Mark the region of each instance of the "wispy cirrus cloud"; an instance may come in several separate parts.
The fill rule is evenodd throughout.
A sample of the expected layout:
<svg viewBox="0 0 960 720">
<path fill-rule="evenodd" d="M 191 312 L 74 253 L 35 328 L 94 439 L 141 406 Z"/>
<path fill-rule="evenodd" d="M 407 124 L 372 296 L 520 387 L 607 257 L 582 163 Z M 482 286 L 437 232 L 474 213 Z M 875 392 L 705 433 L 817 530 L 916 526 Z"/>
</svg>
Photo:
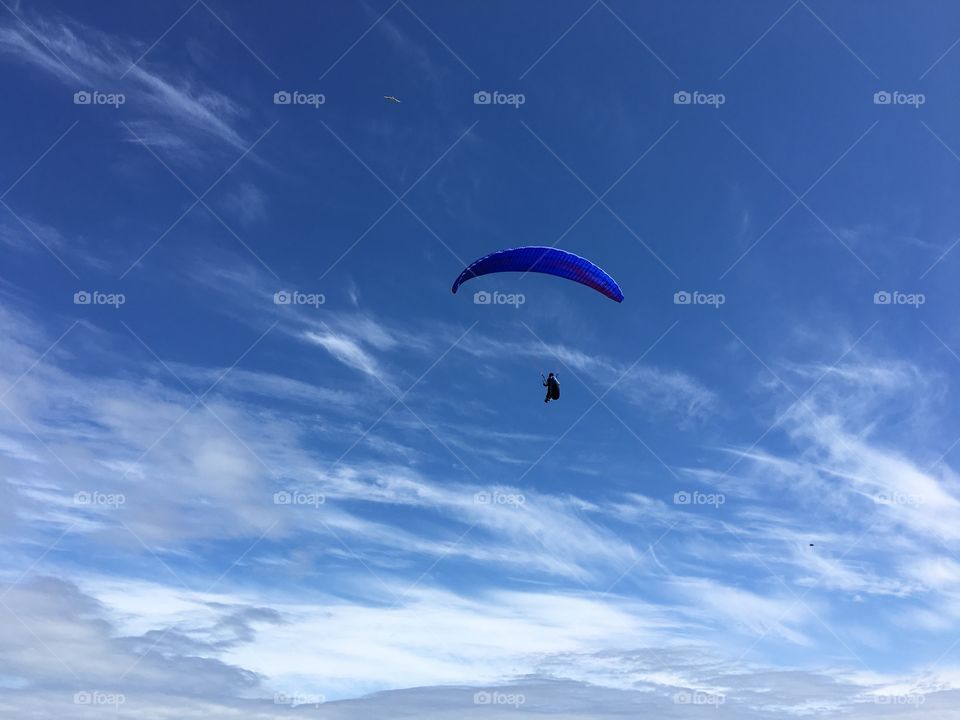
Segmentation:
<svg viewBox="0 0 960 720">
<path fill-rule="evenodd" d="M 119 521 L 148 542 L 170 550 L 184 549 L 191 541 L 267 536 L 276 540 L 331 531 L 363 549 L 373 560 L 390 565 L 390 554 L 402 553 L 412 558 L 444 554 L 478 563 L 493 562 L 573 579 L 621 570 L 636 557 L 631 545 L 592 521 L 575 499 L 526 491 L 500 483 L 468 482 L 444 476 L 436 478 L 386 462 L 343 456 L 364 430 L 340 427 L 345 410 L 356 411 L 357 397 L 289 378 L 240 368 L 219 370 L 160 364 L 146 377 L 126 378 L 120 368 L 128 365 L 106 347 L 101 347 L 99 366 L 115 368 L 120 376 L 79 376 L 68 366 L 74 344 L 68 342 L 50 352 L 4 400 L 14 414 L 0 415 L 0 451 L 11 469 L 16 464 L 22 517 L 63 528 L 76 519 L 91 542 L 114 542 Z M 27 320 L 13 313 L 1 314 L 10 340 L 3 352 L 6 385 L 29 367 L 50 340 L 34 336 Z M 277 505 L 277 491 L 319 493 L 329 500 L 318 516 L 317 508 Z M 129 497 L 120 516 L 110 506 L 76 503 L 77 492 Z M 376 507 L 406 510 L 420 518 L 419 533 L 411 533 L 402 516 L 383 516 Z M 391 453 L 417 457 L 423 453 L 405 444 L 404 436 L 387 433 L 382 439 L 393 443 Z M 319 416 L 328 427 L 322 447 L 311 446 L 308 437 Z M 297 402 L 281 411 L 264 409 L 257 400 L 264 397 Z M 29 452 L 31 431 L 47 439 L 46 445 Z M 215 384 L 217 388 L 199 403 L 196 395 Z M 493 492 L 522 501 L 499 503 Z M 197 390 L 187 391 L 169 371 Z"/>
<path fill-rule="evenodd" d="M 679 371 L 662 369 L 647 363 L 633 363 L 589 353 L 582 349 L 560 344 L 549 344 L 545 347 L 538 339 L 520 340 L 505 340 L 473 332 L 457 349 L 482 359 L 510 357 L 553 358 L 562 366 L 557 368 L 561 373 L 566 368 L 595 384 L 594 393 L 602 395 L 617 382 L 617 396 L 625 397 L 633 404 L 648 410 L 652 408 L 679 418 L 685 422 L 696 422 L 716 412 L 719 405 L 718 396 L 700 381 Z"/>
<path fill-rule="evenodd" d="M 369 376 L 377 378 L 383 378 L 384 374 L 374 358 L 354 339 L 345 335 L 332 332 L 307 332 L 304 336 L 306 340 L 325 349 L 337 360 L 350 367 L 360 371 Z"/>
<path fill-rule="evenodd" d="M 22 540 L 36 546 L 69 529 L 72 553 L 104 552 L 177 566 L 170 588 L 183 576 L 192 588 L 195 573 L 176 559 L 194 556 L 197 544 L 261 542 L 261 550 L 242 558 L 243 575 L 258 567 L 337 578 L 343 594 L 308 603 L 290 601 L 287 575 L 268 592 L 229 581 L 231 593 L 200 597 L 172 590 L 171 613 L 155 604 L 169 589 L 151 588 L 139 609 L 100 588 L 105 617 L 142 615 L 143 626 L 128 641 L 147 652 L 144 669 L 199 648 L 211 661 L 195 672 L 222 672 L 235 679 L 258 678 L 244 692 L 269 696 L 269 689 L 344 697 L 395 687 L 449 683 L 471 688 L 532 682 L 588 683 L 594 693 L 622 690 L 627 667 L 637 683 L 636 655 L 665 653 L 675 643 L 749 647 L 761 639 L 813 652 L 828 634 L 820 622 L 837 623 L 826 600 L 833 593 L 904 597 L 922 629 L 924 616 L 951 617 L 954 569 L 916 526 L 905 539 L 873 533 L 868 551 L 856 547 L 857 528 L 819 523 L 817 543 L 839 545 L 820 560 L 800 553 L 807 503 L 830 491 L 832 501 L 861 502 L 868 473 L 852 461 L 874 457 L 871 472 L 894 456 L 877 438 L 861 439 L 855 453 L 832 445 L 841 442 L 799 411 L 784 423 L 798 453 L 742 452 L 742 467 L 724 487 L 727 515 L 681 506 L 637 492 L 607 500 L 478 481 L 358 458 L 332 466 L 338 452 L 310 442 L 298 415 L 317 417 L 316 409 L 279 413 L 257 406 L 252 389 L 321 393 L 292 379 L 243 369 L 191 412 L 194 397 L 160 371 L 141 379 L 102 342 L 100 372 L 79 374 L 71 365 L 72 344 L 54 349 L 5 400 L 47 443 L 37 448 L 15 418 L 4 415 L 0 427 L 3 464 L 18 480 L 3 486 L 15 527 L 31 527 Z M 806 713 L 813 689 L 767 696 L 721 673 L 695 672 L 680 662 L 641 672 L 645 702 L 656 697 L 676 709 L 672 696 L 680 692 L 722 694 L 739 714 Z M 5 311 L 4 377 L 11 383 L 51 342 L 25 318 Z M 392 330 L 372 321 L 357 324 L 353 344 L 390 355 L 405 351 Z M 886 678 L 822 697 L 851 713 L 894 684 Z M 431 572 L 437 562 L 477 578 L 471 594 L 456 593 Z M 130 498 L 120 508 L 75 504 L 74 492 L 93 489 Z M 323 672 L 304 677 L 305 658 L 291 653 L 293 638 L 316 637 L 320 645 L 298 644 L 309 657 L 325 651 Z M 205 707 L 234 706 L 241 691 L 228 685 L 204 699 Z M 314 506 L 276 503 L 277 491 L 324 497 Z M 851 366 L 826 383 L 824 401 L 837 396 L 837 383 L 865 375 Z M 886 532 L 889 507 L 869 501 L 862 529 L 880 519 Z M 125 660 L 129 652 L 109 637 L 84 639 Z M 322 706 L 333 714 L 371 707 L 374 698 Z M 177 364 L 173 369 L 186 380 L 207 379 L 217 373 Z M 44 642 L 71 659 L 77 650 L 59 636 L 44 634 Z M 269 610 L 212 620 L 221 610 L 248 606 Z M 941 688 L 910 691 L 934 707 Z M 657 601 L 634 598 L 636 588 L 654 586 Z M 808 484 L 795 499 L 788 491 L 802 471 Z M 883 578 L 879 570 L 898 557 L 899 576 Z M 776 512 L 784 496 L 796 500 L 788 517 Z M 949 491 L 926 475 L 921 490 Z M 901 475 L 911 465 L 903 457 L 887 469 Z M 609 647 L 638 650 L 613 662 Z M 152 683 L 145 678 L 139 687 L 153 708 Z M 337 411 L 332 397 L 320 417 L 331 418 Z M 539 583 L 551 586 L 542 592 L 517 589 Z M 293 544 L 306 554 L 298 562 L 288 550 Z M 445 661 L 452 642 L 459 665 Z M 784 585 L 766 579 L 766 572 L 781 574 Z M 718 475 L 701 474 L 701 482 L 720 482 Z M 71 569 L 70 556 L 52 565 Z M 771 506 L 770 487 L 778 488 L 778 501 Z M 377 634 L 364 635 L 376 617 Z M 403 446 L 403 434 L 385 437 Z M 20 671 L 29 686 L 33 670 Z M 38 607 L 38 595 L 23 602 Z"/>
<path fill-rule="evenodd" d="M 174 152 L 188 149 L 195 154 L 212 138 L 238 149 L 246 150 L 249 144 L 238 126 L 245 113 L 239 105 L 223 93 L 187 79 L 179 72 L 176 77 L 145 60 L 135 64 L 139 54 L 136 41 L 110 35 L 64 17 L 48 18 L 21 12 L 18 20 L 12 19 L 0 27 L 0 52 L 42 70 L 63 84 L 69 94 L 79 91 L 122 92 L 130 97 L 126 108 L 145 107 L 150 116 L 126 118 L 143 141 L 160 149 Z M 124 129 L 123 140 L 131 142 L 139 142 Z M 175 156 L 184 159 L 188 155 L 181 152 Z"/>
<path fill-rule="evenodd" d="M 66 258 L 72 263 L 99 270 L 109 269 L 108 263 L 96 257 L 90 250 L 89 242 L 83 237 L 68 237 L 59 229 L 49 224 L 39 222 L 21 215 L 9 221 L 0 221 L 0 242 L 16 252 L 41 253 L 46 249 L 59 258 Z"/>
</svg>

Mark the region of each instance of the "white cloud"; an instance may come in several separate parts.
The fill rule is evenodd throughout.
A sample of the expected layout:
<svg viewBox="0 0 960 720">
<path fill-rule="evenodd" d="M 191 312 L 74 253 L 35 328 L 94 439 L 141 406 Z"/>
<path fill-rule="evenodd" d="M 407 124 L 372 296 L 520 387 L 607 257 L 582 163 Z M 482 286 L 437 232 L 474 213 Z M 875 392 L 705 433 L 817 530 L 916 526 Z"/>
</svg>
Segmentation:
<svg viewBox="0 0 960 720">
<path fill-rule="evenodd" d="M 373 377 L 382 379 L 386 382 L 384 374 L 374 359 L 352 338 L 332 332 L 325 333 L 313 332 L 308 332 L 304 334 L 305 339 L 324 348 L 335 358 L 346 365 Z"/>
<path fill-rule="evenodd" d="M 123 698 L 108 712 L 118 718 L 229 717 L 256 720 L 309 716 L 331 720 L 406 715 L 443 719 L 465 717 L 504 718 L 523 713 L 551 713 L 553 717 L 613 720 L 627 713 L 682 719 L 700 717 L 763 719 L 841 714 L 853 719 L 914 717 L 918 706 L 926 719 L 948 720 L 958 701 L 958 669 L 947 667 L 922 679 L 858 672 L 781 671 L 736 661 L 697 646 L 652 644 L 650 639 L 663 633 L 663 617 L 642 606 L 609 607 L 579 598 L 529 593 L 501 593 L 472 599 L 421 589 L 407 605 L 394 608 L 360 607 L 318 596 L 314 604 L 275 602 L 268 608 L 236 595 L 175 590 L 153 583 L 88 578 L 83 589 L 59 580 L 38 579 L 7 589 L 0 610 L 8 630 L 0 636 L 5 711 L 18 718 L 89 718 L 90 706 L 75 702 L 76 692 Z M 385 677 L 397 689 L 351 700 L 338 700 L 344 691 L 354 694 L 359 686 L 382 687 Z M 474 703 L 478 691 L 522 697 L 515 705 Z M 285 696 L 320 703 L 297 711 L 274 701 Z M 589 649 L 600 642 L 620 649 L 598 652 Z"/>
<path fill-rule="evenodd" d="M 248 225 L 266 219 L 268 199 L 267 195 L 256 186 L 248 182 L 244 182 L 236 190 L 229 194 L 224 202 L 232 217 L 238 217 L 243 223 Z"/>
<path fill-rule="evenodd" d="M 555 358 L 559 366 L 555 369 L 563 376 L 566 369 L 589 380 L 596 394 L 601 397 L 616 382 L 616 389 L 603 399 L 610 404 L 618 397 L 623 397 L 647 412 L 654 410 L 678 418 L 682 424 L 700 421 L 717 412 L 718 400 L 716 394 L 694 378 L 678 371 L 660 369 L 648 364 L 624 362 L 579 349 L 557 344 L 546 346 L 531 337 L 529 341 L 508 341 L 496 339 L 473 332 L 458 345 L 458 349 L 481 359 L 520 357 L 528 357 L 540 360 L 546 357 Z"/>
<path fill-rule="evenodd" d="M 195 398 L 156 368 L 146 372 L 100 334 L 92 344 L 84 327 L 77 336 L 50 353 L 6 399 L 47 445 L 35 444 L 14 418 L 0 415 L 4 470 L 17 481 L 4 484 L 4 526 L 22 541 L 15 550 L 28 568 L 32 549 L 45 547 L 67 528 L 71 548 L 165 569 L 160 558 L 194 587 L 193 567 L 208 560 L 203 546 L 245 548 L 264 540 L 229 573 L 221 594 L 143 587 L 122 576 L 84 586 L 107 607 L 109 620 L 125 629 L 79 639 L 112 656 L 117 636 L 138 647 L 158 639 L 157 677 L 176 680 L 162 665 L 182 655 L 214 661 L 208 667 L 239 685 L 203 702 L 231 707 L 255 687 L 242 685 L 249 672 L 268 675 L 273 687 L 345 697 L 389 687 L 453 683 L 467 687 L 541 679 L 638 692 L 632 677 L 654 709 L 674 709 L 670 694 L 682 689 L 730 694 L 729 707 L 743 713 L 808 713 L 817 708 L 855 710 L 870 685 L 821 696 L 772 683 L 778 691 L 739 687 L 730 672 L 696 673 L 681 663 L 640 670 L 617 653 L 664 654 L 677 645 L 748 646 L 763 635 L 764 645 L 817 654 L 824 632 L 817 617 L 834 626 L 829 599 L 857 595 L 909 600 L 903 618 L 957 617 L 953 565 L 931 551 L 932 539 L 922 522 L 868 496 L 878 488 L 905 487 L 933 498 L 949 512 L 951 475 L 920 472 L 903 452 L 880 442 L 882 427 L 867 438 L 853 435 L 831 409 L 828 433 L 807 412 L 789 416 L 784 427 L 797 452 L 744 452 L 737 476 L 725 485 L 725 516 L 712 509 L 678 507 L 652 494 L 578 496 L 416 467 L 417 451 L 409 467 L 353 459 L 334 467 L 333 461 L 355 436 L 334 453 L 316 443 L 297 412 L 279 412 L 252 402 L 273 387 L 289 396 L 331 393 L 290 378 L 246 370 L 187 413 Z M 52 342 L 27 319 L 5 311 L 0 318 L 8 340 L 0 351 L 0 377 L 10 383 Z M 405 350 L 397 332 L 371 320 L 350 337 L 334 320 L 345 363 L 352 347 L 368 356 Z M 86 489 L 127 495 L 123 508 L 75 507 L 72 493 Z M 811 509 L 822 514 L 827 509 L 856 505 L 864 514 L 817 521 L 817 548 L 805 552 Z M 323 493 L 322 507 L 274 505 L 273 493 L 280 488 Z M 319 577 L 340 592 L 291 599 L 291 588 Z M 882 632 L 850 627 L 847 642 L 883 647 Z M 469 594 L 444 588 L 445 572 L 476 581 Z M 476 500 L 477 492 L 524 496 L 519 506 Z M 53 553 L 43 565 L 69 577 L 79 568 Z M 323 706 L 329 714 L 371 707 L 372 699 Z M 353 398 L 333 395 L 321 418 L 335 417 Z M 43 640 L 75 658 L 73 643 L 54 633 Z M 262 607 L 279 615 L 226 614 L 220 608 Z M 216 372 L 176 365 L 191 384 Z M 89 352 L 82 376 L 74 367 L 75 340 Z M 856 537 L 878 519 L 881 525 L 858 550 Z M 944 625 L 916 624 L 917 641 Z M 715 471 L 690 475 L 706 483 L 721 483 Z M 787 587 L 813 594 L 800 605 Z M 258 584 L 261 573 L 277 573 L 268 585 Z M 14 661 L 25 651 L 18 644 L 9 654 Z M 98 661 L 111 673 L 119 661 Z"/>
<path fill-rule="evenodd" d="M 189 147 L 190 154 L 204 148 L 204 139 L 215 138 L 235 148 L 246 150 L 249 144 L 234 124 L 242 114 L 240 107 L 226 96 L 214 90 L 190 83 L 181 72 L 175 81 L 154 70 L 149 58 L 133 65 L 139 55 L 131 41 L 117 38 L 69 20 L 52 20 L 20 14 L 23 23 L 12 20 L 0 30 L 0 51 L 45 70 L 64 84 L 70 93 L 81 90 L 97 90 L 101 92 L 122 92 L 129 95 L 127 108 L 139 104 L 167 122 L 161 125 L 156 119 L 136 121 L 145 134 L 144 140 L 167 150 L 177 150 Z M 124 130 L 124 141 L 137 142 Z M 202 136 L 184 134 L 187 129 L 200 132 Z"/>
</svg>

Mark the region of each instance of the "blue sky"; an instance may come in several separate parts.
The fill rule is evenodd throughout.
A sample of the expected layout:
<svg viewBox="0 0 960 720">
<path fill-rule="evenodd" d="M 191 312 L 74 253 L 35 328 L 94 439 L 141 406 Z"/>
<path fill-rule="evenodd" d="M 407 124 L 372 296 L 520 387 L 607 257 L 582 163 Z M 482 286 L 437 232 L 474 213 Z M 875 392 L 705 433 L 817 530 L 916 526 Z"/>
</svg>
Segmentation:
<svg viewBox="0 0 960 720">
<path fill-rule="evenodd" d="M 928 718 L 951 718 L 960 690 L 960 421 L 955 402 L 960 371 L 958 223 L 960 12 L 943 3 L 709 2 L 432 3 L 428 2 L 67 4 L 4 2 L 0 19 L 4 102 L 0 188 L 0 462 L 1 704 L 18 717 L 292 717 L 357 718 L 386 713 L 436 717 L 619 717 L 626 712 L 662 717 L 893 717 L 922 710 Z M 592 259 L 616 278 L 626 297 L 619 305 L 582 286 L 537 274 L 485 276 L 449 293 L 462 267 L 483 254 L 517 245 L 555 245 Z M 558 371 L 564 397 L 544 407 L 539 372 Z M 519 306 L 475 303 L 479 291 L 522 295 Z M 521 98 L 515 103 L 475 103 L 481 91 Z"/>
</svg>

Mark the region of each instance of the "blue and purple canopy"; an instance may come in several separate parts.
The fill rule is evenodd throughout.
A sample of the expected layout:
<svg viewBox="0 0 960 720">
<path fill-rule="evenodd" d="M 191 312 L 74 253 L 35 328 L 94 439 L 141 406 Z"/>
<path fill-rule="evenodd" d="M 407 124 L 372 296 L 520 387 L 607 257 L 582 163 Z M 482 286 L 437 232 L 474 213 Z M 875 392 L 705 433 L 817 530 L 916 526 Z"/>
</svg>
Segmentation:
<svg viewBox="0 0 960 720">
<path fill-rule="evenodd" d="M 617 302 L 622 302 L 624 295 L 613 278 L 597 266 L 584 258 L 556 248 L 541 246 L 528 246 L 499 251 L 481 258 L 472 263 L 459 275 L 452 287 L 454 295 L 463 283 L 473 278 L 492 273 L 507 272 L 534 272 L 548 274 L 574 281 L 590 287 Z"/>
</svg>

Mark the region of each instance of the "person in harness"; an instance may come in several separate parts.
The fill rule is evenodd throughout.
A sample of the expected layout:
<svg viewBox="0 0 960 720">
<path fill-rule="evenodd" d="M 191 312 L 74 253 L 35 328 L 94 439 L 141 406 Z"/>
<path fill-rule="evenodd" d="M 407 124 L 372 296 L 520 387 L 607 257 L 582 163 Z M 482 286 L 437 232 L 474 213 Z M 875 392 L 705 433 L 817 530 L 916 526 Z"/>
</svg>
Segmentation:
<svg viewBox="0 0 960 720">
<path fill-rule="evenodd" d="M 544 380 L 542 373 L 543 384 L 547 389 L 544 401 L 546 404 L 551 400 L 558 400 L 560 396 L 560 390 L 559 383 L 554 373 L 550 372 Z"/>
</svg>

